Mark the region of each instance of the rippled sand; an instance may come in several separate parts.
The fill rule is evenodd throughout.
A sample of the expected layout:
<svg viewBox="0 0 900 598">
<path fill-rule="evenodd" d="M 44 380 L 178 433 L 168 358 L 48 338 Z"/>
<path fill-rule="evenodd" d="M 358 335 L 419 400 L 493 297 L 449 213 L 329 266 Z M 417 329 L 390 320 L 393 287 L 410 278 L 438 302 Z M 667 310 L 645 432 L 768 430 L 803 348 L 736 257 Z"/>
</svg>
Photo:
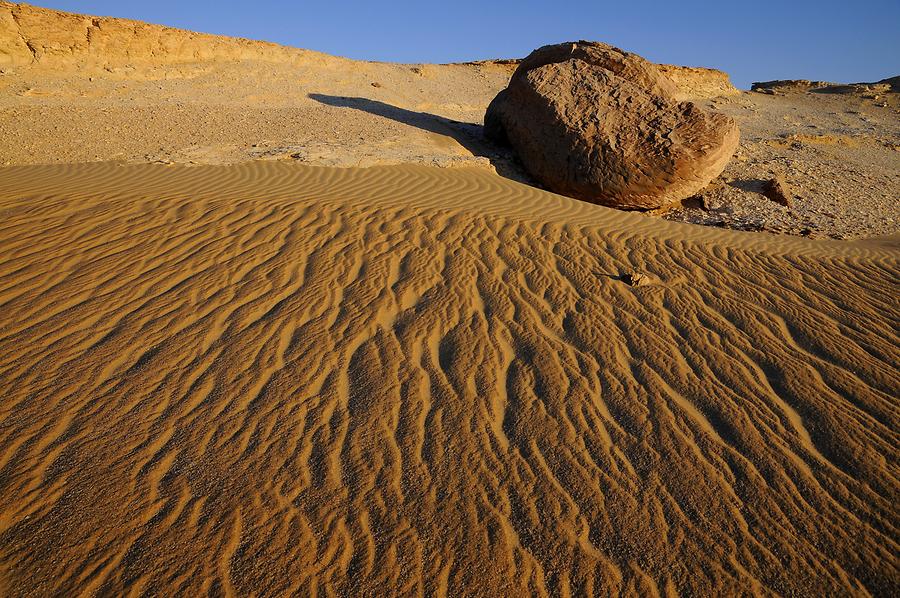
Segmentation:
<svg viewBox="0 0 900 598">
<path fill-rule="evenodd" d="M 804 594 L 895 594 L 898 590 L 898 274 L 898 241 L 824 242 L 699 228 L 625 214 L 555 196 L 478 171 L 398 167 L 351 170 L 258 163 L 196 168 L 107 164 L 0 168 L 0 590 L 6 595 L 279 595 L 363 595 Z M 645 284 L 632 287 L 620 278 L 632 270 L 645 274 Z"/>
</svg>

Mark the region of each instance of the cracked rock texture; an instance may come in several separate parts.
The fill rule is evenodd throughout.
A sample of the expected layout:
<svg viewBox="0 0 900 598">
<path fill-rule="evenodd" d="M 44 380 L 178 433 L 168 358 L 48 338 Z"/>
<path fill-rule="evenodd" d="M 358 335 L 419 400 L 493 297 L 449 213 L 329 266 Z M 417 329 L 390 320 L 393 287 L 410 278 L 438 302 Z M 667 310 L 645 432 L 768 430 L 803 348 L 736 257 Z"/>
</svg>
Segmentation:
<svg viewBox="0 0 900 598">
<path fill-rule="evenodd" d="M 657 209 L 694 195 L 722 172 L 740 140 L 738 127 L 730 117 L 706 111 L 692 103 L 676 100 L 677 86 L 645 59 L 605 44 L 583 41 L 546 46 L 535 51 L 518 66 L 507 88 L 499 93 L 488 107 L 485 117 L 485 133 L 496 141 L 509 143 L 529 174 L 552 191 L 595 203 L 624 209 Z"/>
<path fill-rule="evenodd" d="M 317 57 L 324 61 L 340 62 L 341 59 L 309 51 L 264 42 L 204 34 L 124 19 L 88 16 L 5 2 L 0 2 L 0 67 L 26 65 L 35 63 L 56 68 L 87 62 L 110 66 L 141 63 L 174 64 L 210 60 L 259 60 L 288 63 Z"/>
</svg>

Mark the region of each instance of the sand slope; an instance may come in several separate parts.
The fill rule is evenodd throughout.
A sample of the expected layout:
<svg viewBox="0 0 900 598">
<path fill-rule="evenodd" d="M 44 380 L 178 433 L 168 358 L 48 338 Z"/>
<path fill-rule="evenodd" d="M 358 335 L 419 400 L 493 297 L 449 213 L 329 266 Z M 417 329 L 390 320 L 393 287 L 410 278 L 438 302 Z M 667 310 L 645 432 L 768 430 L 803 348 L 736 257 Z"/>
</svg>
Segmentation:
<svg viewBox="0 0 900 598">
<path fill-rule="evenodd" d="M 83 165 L 0 169 L 0 570 L 0 590 L 6 595 L 199 595 L 350 595 L 896 594 L 898 590 L 898 241 L 816 242 L 697 228 L 615 212 L 555 196 L 478 171 L 402 167 L 338 170 L 276 163 L 219 167 Z M 648 274 L 651 284 L 631 288 L 618 277 L 631 269 Z"/>
</svg>

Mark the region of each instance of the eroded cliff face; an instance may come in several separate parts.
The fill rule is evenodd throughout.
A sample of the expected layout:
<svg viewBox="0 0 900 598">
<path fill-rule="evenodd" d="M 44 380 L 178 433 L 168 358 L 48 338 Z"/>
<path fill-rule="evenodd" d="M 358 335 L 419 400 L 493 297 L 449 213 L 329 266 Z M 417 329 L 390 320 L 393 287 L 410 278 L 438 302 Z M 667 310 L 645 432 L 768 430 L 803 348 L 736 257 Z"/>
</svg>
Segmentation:
<svg viewBox="0 0 900 598">
<path fill-rule="evenodd" d="M 674 82 L 678 90 L 679 99 L 700 99 L 734 95 L 740 94 L 740 90 L 733 86 L 727 73 L 715 69 L 661 64 L 657 66 L 658 70 Z"/>
<path fill-rule="evenodd" d="M 82 64 L 104 66 L 138 65 L 151 63 L 156 65 L 175 64 L 211 60 L 259 60 L 282 63 L 311 59 L 338 63 L 341 59 L 310 51 L 264 42 L 199 33 L 124 19 L 87 16 L 0 1 L 0 66 L 39 65 L 49 67 L 68 67 Z"/>
<path fill-rule="evenodd" d="M 19 6 L 6 3 L 0 3 L 0 65 L 7 65 L 29 64 L 34 60 L 34 52 L 23 35 L 17 19 L 14 15 L 18 13 Z"/>
</svg>

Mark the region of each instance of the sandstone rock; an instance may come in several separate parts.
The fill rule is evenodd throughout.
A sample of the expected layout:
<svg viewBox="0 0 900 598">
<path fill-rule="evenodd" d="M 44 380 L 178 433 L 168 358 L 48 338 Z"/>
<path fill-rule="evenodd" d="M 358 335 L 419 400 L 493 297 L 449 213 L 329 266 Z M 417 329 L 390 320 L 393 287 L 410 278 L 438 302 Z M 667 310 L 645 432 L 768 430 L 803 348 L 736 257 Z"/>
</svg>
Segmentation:
<svg viewBox="0 0 900 598">
<path fill-rule="evenodd" d="M 753 82 L 751 86 L 751 91 L 769 94 L 772 95 L 776 92 L 786 93 L 795 92 L 805 92 L 834 84 L 823 81 L 814 81 L 798 79 L 796 80 L 776 80 L 760 82 Z"/>
<path fill-rule="evenodd" d="M 658 64 L 657 69 L 675 84 L 677 91 L 676 98 L 680 100 L 705 99 L 739 95 L 742 92 L 733 86 L 727 73 L 715 69 Z"/>
<path fill-rule="evenodd" d="M 855 95 L 869 97 L 874 93 L 888 93 L 900 90 L 900 76 L 881 80 L 877 82 L 864 82 L 844 84 L 824 81 L 796 80 L 777 80 L 752 83 L 751 91 L 770 94 L 779 93 L 800 93 L 804 92 L 815 93 Z"/>
<path fill-rule="evenodd" d="M 708 99 L 739 95 L 743 93 L 732 84 L 727 73 L 716 69 L 662 64 L 655 64 L 657 69 L 674 84 L 676 91 L 676 99 L 684 100 Z M 493 60 L 471 61 L 461 64 L 477 66 L 482 69 L 496 69 L 508 72 L 510 76 L 523 61 L 520 59 L 497 59 Z"/>
<path fill-rule="evenodd" d="M 900 92 L 900 75 L 888 78 L 878 81 L 880 83 L 889 85 L 893 92 Z"/>
<path fill-rule="evenodd" d="M 216 60 L 251 60 L 291 64 L 312 59 L 327 63 L 341 64 L 347 61 L 315 52 L 244 39 L 215 36 L 123 19 L 87 16 L 46 9 L 0 0 L 0 66 L 29 66 L 66 67 L 74 65 L 117 66 L 136 64 L 180 64 Z"/>
<path fill-rule="evenodd" d="M 645 274 L 635 271 L 631 272 L 626 272 L 622 274 L 620 279 L 625 283 L 632 287 L 643 286 L 649 284 L 650 280 Z"/>
<path fill-rule="evenodd" d="M 790 208 L 793 204 L 794 191 L 791 187 L 781 175 L 778 175 L 766 182 L 763 188 L 763 194 L 769 199 Z"/>
<path fill-rule="evenodd" d="M 721 173 L 738 144 L 739 132 L 733 121 L 724 115 L 707 113 L 691 103 L 676 101 L 677 87 L 652 64 L 638 56 L 601 43 L 579 42 L 542 47 L 523 60 L 507 86 L 491 103 L 485 117 L 485 134 L 496 142 L 510 142 L 529 174 L 552 191 L 600 204 L 627 209 L 656 209 L 693 195 Z"/>
</svg>

